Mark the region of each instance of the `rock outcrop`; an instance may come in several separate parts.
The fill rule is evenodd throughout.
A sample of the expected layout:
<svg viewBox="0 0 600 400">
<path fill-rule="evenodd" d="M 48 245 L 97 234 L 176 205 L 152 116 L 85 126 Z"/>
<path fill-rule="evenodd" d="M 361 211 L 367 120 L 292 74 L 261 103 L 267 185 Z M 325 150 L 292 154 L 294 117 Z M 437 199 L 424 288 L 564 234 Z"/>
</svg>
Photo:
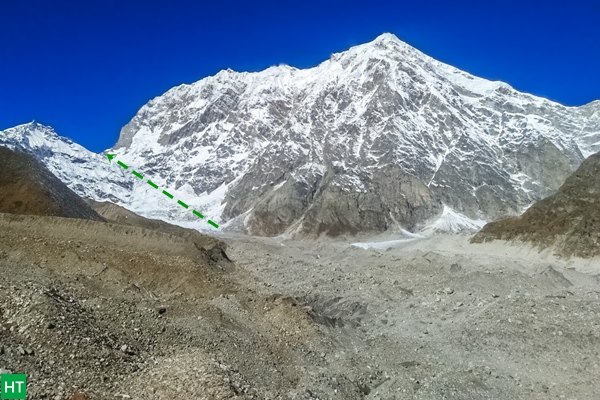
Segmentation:
<svg viewBox="0 0 600 400">
<path fill-rule="evenodd" d="M 543 248 L 552 247 L 557 254 L 566 257 L 575 256 L 587 258 L 600 256 L 600 152 L 585 160 L 575 173 L 570 176 L 555 194 L 538 202 L 530 207 L 522 216 L 507 218 L 487 224 L 471 241 L 475 243 L 485 242 L 497 239 L 506 240 L 518 240 L 532 243 Z"/>
<path fill-rule="evenodd" d="M 101 217 L 88 206 L 89 205 L 56 177 L 42 164 L 29 154 L 14 151 L 0 146 L 0 212 L 6 213 L 51 216 L 55 216 L 102 221 Z"/>
</svg>

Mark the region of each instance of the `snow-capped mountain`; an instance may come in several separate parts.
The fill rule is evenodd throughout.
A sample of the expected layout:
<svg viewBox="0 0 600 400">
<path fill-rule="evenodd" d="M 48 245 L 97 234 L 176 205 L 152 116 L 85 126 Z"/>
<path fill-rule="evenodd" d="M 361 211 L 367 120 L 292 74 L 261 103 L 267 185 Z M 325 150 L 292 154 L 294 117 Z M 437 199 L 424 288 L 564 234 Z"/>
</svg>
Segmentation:
<svg viewBox="0 0 600 400">
<path fill-rule="evenodd" d="M 105 152 L 101 154 L 93 153 L 69 139 L 59 135 L 50 127 L 34 122 L 0 131 L 0 146 L 32 154 L 45 165 L 55 175 L 80 196 L 99 201 L 108 201 L 122 205 L 149 218 L 157 218 L 202 230 L 213 229 L 202 221 L 177 205 L 174 201 L 164 197 L 160 191 L 140 182 L 137 178 L 114 163 L 109 163 Z M 202 209 L 200 205 L 207 205 L 207 196 L 200 200 L 185 190 L 170 190 L 177 198 L 187 201 L 190 206 Z M 166 189 L 165 180 L 159 175 L 147 176 Z"/>
<path fill-rule="evenodd" d="M 467 226 L 518 213 L 537 200 L 555 191 L 584 158 L 600 150 L 600 101 L 577 107 L 568 107 L 515 90 L 505 83 L 481 79 L 435 60 L 387 33 L 370 42 L 337 54 L 314 68 L 302 70 L 283 65 L 250 74 L 227 70 L 189 85 L 181 85 L 148 102 L 122 130 L 120 139 L 111 152 L 173 190 L 217 221 L 258 234 L 277 235 L 287 231 L 334 234 L 386 230 L 397 226 L 413 230 L 442 217 L 433 227 L 451 226 L 454 231 L 459 220 Z M 193 221 L 188 214 L 171 205 L 144 185 L 98 156 L 62 139 L 48 139 L 55 147 L 53 156 L 44 156 L 50 169 L 79 193 L 98 200 L 108 199 L 144 215 L 174 221 Z M 29 124 L 0 133 L 0 142 L 11 136 L 14 143 L 24 143 L 14 133 L 34 130 Z"/>
<path fill-rule="evenodd" d="M 84 197 L 114 201 L 129 202 L 132 195 L 133 182 L 129 179 L 123 179 L 121 174 L 116 175 L 108 165 L 107 159 L 103 155 L 93 153 L 67 138 L 59 136 L 52 128 L 38 123 L 33 122 L 5 130 L 0 132 L 0 145 L 9 148 L 33 154 L 39 160 L 48 167 L 51 172 L 78 194 Z"/>
</svg>

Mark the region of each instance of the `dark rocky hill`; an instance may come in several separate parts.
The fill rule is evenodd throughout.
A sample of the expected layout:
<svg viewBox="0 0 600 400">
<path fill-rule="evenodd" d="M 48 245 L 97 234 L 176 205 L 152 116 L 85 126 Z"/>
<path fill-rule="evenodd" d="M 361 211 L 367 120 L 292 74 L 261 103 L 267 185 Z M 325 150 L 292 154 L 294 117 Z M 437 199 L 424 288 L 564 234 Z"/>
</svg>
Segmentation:
<svg viewBox="0 0 600 400">
<path fill-rule="evenodd" d="M 104 221 L 87 203 L 70 189 L 44 166 L 31 155 L 20 152 L 16 152 L 4 147 L 0 147 L 0 212 L 7 213 L 50 216 L 56 216 L 100 221 Z"/>
<path fill-rule="evenodd" d="M 557 254 L 567 257 L 574 256 L 587 258 L 600 256 L 600 152 L 585 160 L 582 164 L 565 182 L 559 189 L 557 193 L 534 204 L 521 217 L 512 217 L 489 223 L 473 238 L 472 242 L 484 242 L 496 239 L 509 240 L 519 240 L 531 242 L 540 247 L 554 247 Z"/>
<path fill-rule="evenodd" d="M 214 261 L 225 260 L 230 261 L 225 252 L 226 246 L 224 242 L 214 237 L 203 234 L 195 230 L 173 225 L 160 220 L 145 218 L 118 205 L 108 202 L 99 202 L 87 199 L 87 202 L 95 212 L 96 212 L 109 223 L 114 224 L 138 227 L 163 233 L 188 240 L 192 243 L 199 249 L 203 249 L 210 258 Z"/>
</svg>

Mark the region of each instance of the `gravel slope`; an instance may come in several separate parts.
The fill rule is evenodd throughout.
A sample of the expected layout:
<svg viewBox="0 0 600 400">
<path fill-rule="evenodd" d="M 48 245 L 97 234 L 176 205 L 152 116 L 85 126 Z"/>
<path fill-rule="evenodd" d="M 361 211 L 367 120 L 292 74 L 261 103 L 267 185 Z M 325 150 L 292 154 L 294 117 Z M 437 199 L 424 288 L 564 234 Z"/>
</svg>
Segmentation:
<svg viewBox="0 0 600 400">
<path fill-rule="evenodd" d="M 29 375 L 29 396 L 33 399 L 340 399 L 600 399 L 600 315 L 598 311 L 600 263 L 596 260 L 555 260 L 551 255 L 501 243 L 471 245 L 466 236 L 440 237 L 410 241 L 388 250 L 364 250 L 344 241 L 291 241 L 239 236 L 223 238 L 228 248 L 211 238 L 207 243 L 225 250 L 230 261 L 188 237 L 132 226 L 59 218 L 0 214 L 0 368 Z"/>
<path fill-rule="evenodd" d="M 600 386 L 596 378 L 600 372 L 600 314 L 597 307 L 600 290 L 600 260 L 559 260 L 547 253 L 540 253 L 528 247 L 500 243 L 477 245 L 468 244 L 468 236 L 447 236 L 411 241 L 387 250 L 363 250 L 343 241 L 301 242 L 249 239 L 229 241 L 231 248 L 228 254 L 237 264 L 255 276 L 254 286 L 270 291 L 288 293 L 307 302 L 311 308 L 310 314 L 323 333 L 336 339 L 336 345 L 323 354 L 331 370 L 368 371 L 362 384 L 367 399 L 547 399 L 552 398 L 595 399 L 600 397 Z"/>
</svg>

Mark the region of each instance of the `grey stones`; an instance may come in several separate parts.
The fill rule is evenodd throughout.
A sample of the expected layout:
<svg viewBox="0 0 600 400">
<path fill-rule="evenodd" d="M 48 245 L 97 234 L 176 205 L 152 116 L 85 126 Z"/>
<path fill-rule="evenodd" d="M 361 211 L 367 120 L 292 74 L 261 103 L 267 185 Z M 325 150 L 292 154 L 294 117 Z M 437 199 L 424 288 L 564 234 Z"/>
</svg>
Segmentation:
<svg viewBox="0 0 600 400">
<path fill-rule="evenodd" d="M 456 263 L 452 263 L 450 267 L 450 272 L 455 273 L 459 273 L 462 269 L 462 267 L 458 264 Z"/>
</svg>

